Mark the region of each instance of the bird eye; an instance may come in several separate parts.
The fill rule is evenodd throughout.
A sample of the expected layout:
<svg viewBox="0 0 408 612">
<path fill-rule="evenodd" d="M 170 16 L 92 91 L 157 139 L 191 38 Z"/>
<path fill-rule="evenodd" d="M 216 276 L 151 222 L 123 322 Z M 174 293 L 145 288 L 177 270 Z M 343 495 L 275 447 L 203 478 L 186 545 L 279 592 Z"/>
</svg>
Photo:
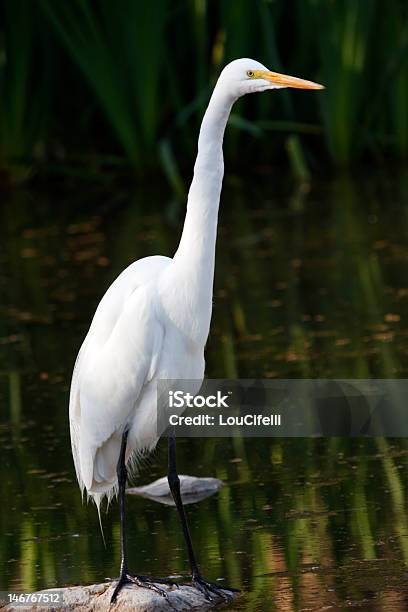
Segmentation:
<svg viewBox="0 0 408 612">
<path fill-rule="evenodd" d="M 253 78 L 255 76 L 254 71 L 250 70 L 249 69 L 246 73 L 249 78 Z"/>
</svg>

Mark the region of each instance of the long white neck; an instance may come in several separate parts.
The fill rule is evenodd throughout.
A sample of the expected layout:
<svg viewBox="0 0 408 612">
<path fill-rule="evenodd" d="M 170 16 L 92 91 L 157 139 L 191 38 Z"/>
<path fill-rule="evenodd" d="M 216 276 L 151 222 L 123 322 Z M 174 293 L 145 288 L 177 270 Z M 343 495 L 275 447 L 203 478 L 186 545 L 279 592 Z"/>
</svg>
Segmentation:
<svg viewBox="0 0 408 612">
<path fill-rule="evenodd" d="M 222 148 L 225 129 L 234 100 L 220 88 L 216 86 L 203 119 L 198 140 L 198 152 L 194 168 L 194 174 L 188 195 L 187 208 L 183 232 L 175 258 L 185 258 L 187 262 L 194 262 L 194 266 L 204 263 L 206 268 L 214 268 L 214 260 L 216 236 L 218 213 L 224 170 L 223 153 Z"/>
<path fill-rule="evenodd" d="M 189 293 L 188 299 L 190 311 L 185 315 L 198 319 L 196 333 L 188 331 L 191 336 L 199 335 L 201 340 L 207 338 L 211 315 L 218 213 L 224 170 L 222 144 L 225 129 L 234 100 L 219 83 L 215 88 L 202 122 L 198 143 L 198 152 L 194 168 L 194 174 L 188 196 L 187 209 L 182 236 L 174 260 L 181 282 Z"/>
</svg>

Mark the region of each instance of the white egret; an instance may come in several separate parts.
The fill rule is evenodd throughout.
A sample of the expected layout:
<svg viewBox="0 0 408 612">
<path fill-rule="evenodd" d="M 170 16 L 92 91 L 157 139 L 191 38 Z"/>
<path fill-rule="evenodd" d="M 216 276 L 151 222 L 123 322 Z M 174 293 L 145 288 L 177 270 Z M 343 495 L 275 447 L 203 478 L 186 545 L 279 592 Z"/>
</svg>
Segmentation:
<svg viewBox="0 0 408 612">
<path fill-rule="evenodd" d="M 129 462 L 143 452 L 153 450 L 158 440 L 156 425 L 156 382 L 161 379 L 181 379 L 202 380 L 204 375 L 204 350 L 209 332 L 212 308 L 213 282 L 218 210 L 224 170 L 222 145 L 225 128 L 233 103 L 244 94 L 288 87 L 303 89 L 322 89 L 319 84 L 270 71 L 259 62 L 249 59 L 238 59 L 227 65 L 219 77 L 203 119 L 198 140 L 198 150 L 181 239 L 174 257 L 152 256 L 136 261 L 124 270 L 108 289 L 99 304 L 86 337 L 79 352 L 72 377 L 70 400 L 70 426 L 73 457 L 80 488 L 95 500 L 99 512 L 102 498 L 119 494 L 121 530 L 121 563 L 119 580 L 112 597 L 113 602 L 124 584 L 132 582 L 154 590 L 159 590 L 148 578 L 130 574 L 127 564 L 125 533 L 125 489 Z M 180 494 L 179 478 L 177 474 L 174 435 L 168 442 L 168 481 L 180 518 L 189 558 L 193 583 L 209 597 L 220 594 L 220 588 L 203 579 L 196 561 Z"/>
</svg>

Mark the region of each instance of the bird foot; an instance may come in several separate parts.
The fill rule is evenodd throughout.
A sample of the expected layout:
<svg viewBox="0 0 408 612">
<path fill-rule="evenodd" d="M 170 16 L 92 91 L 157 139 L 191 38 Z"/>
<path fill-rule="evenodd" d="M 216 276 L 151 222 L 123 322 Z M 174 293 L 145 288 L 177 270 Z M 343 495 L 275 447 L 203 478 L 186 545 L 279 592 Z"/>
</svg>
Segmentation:
<svg viewBox="0 0 408 612">
<path fill-rule="evenodd" d="M 146 588 L 157 593 L 162 597 L 167 598 L 167 590 L 160 587 L 157 583 L 169 586 L 176 586 L 178 589 L 178 584 L 173 580 L 169 578 L 155 578 L 131 574 L 126 571 L 121 574 L 115 588 L 111 598 L 111 604 L 116 602 L 117 597 L 122 588 L 127 584 L 134 584 L 142 588 Z"/>
<path fill-rule="evenodd" d="M 192 584 L 199 590 L 203 593 L 205 597 L 208 601 L 212 601 L 215 599 L 221 599 L 225 601 L 232 601 L 234 592 L 239 592 L 239 589 L 232 588 L 227 586 L 223 587 L 205 580 L 201 576 L 197 576 L 192 578 Z"/>
</svg>

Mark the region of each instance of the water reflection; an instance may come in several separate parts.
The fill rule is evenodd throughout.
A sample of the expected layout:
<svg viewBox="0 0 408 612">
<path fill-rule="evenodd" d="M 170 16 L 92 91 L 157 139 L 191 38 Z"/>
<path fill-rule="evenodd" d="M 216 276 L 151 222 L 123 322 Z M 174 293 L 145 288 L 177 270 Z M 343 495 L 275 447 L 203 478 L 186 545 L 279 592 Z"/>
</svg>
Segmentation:
<svg viewBox="0 0 408 612">
<path fill-rule="evenodd" d="M 67 394 L 72 363 L 95 306 L 107 285 L 132 259 L 154 253 L 172 254 L 180 234 L 177 210 L 165 214 L 159 198 L 121 194 L 114 197 L 68 192 L 63 196 L 18 193 L 2 207 L 0 254 L 1 261 L 0 352 L 1 448 L 0 589 L 30 590 L 64 584 L 91 582 L 116 575 L 119 562 L 119 530 L 115 504 L 103 519 L 108 547 L 104 549 L 94 508 L 81 505 L 70 455 L 67 416 Z M 219 233 L 213 325 L 207 355 L 209 377 L 407 377 L 406 322 L 408 291 L 406 276 L 408 253 L 407 176 L 355 182 L 343 179 L 308 189 L 303 188 L 270 202 L 270 180 L 245 192 L 237 179 L 226 183 Z M 332 440 L 205 439 L 180 442 L 180 469 L 198 476 L 213 476 L 229 483 L 218 494 L 186 509 L 205 575 L 245 589 L 244 597 L 233 609 L 275 610 L 339 609 L 355 605 L 367 610 L 405 610 L 407 601 L 408 531 L 407 500 L 408 446 L 405 440 Z M 129 501 L 130 564 L 137 571 L 154 574 L 186 574 L 187 560 L 175 510 L 133 496 Z M 142 467 L 139 484 L 149 482 L 165 474 L 166 446 L 161 443 L 154 457 Z"/>
</svg>

